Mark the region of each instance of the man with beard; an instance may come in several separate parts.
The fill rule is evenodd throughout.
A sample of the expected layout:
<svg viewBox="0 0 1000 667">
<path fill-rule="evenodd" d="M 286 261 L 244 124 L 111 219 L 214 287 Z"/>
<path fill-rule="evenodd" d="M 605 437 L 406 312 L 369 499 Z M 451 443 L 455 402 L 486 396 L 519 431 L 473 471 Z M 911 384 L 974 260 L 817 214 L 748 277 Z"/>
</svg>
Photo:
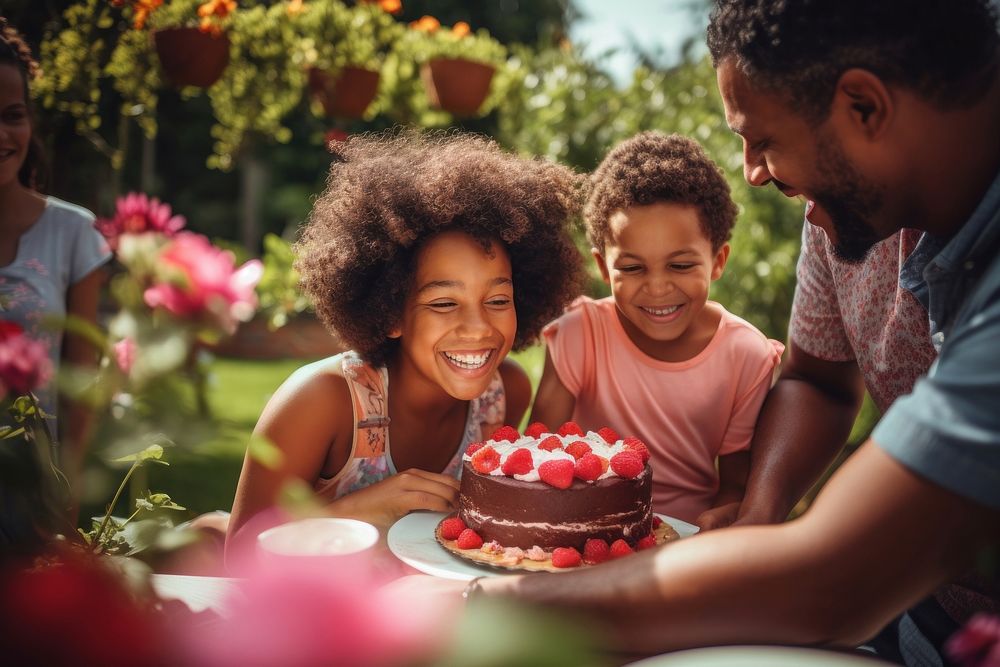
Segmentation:
<svg viewBox="0 0 1000 667">
<path fill-rule="evenodd" d="M 807 244 L 822 232 L 845 263 L 863 261 L 882 238 L 901 245 L 908 228 L 922 235 L 898 273 L 898 282 L 927 308 L 929 332 L 940 353 L 927 375 L 891 406 L 870 439 L 833 476 L 809 510 L 794 521 L 777 525 L 745 525 L 711 532 L 574 573 L 475 579 L 465 589 L 466 597 L 509 596 L 590 615 L 609 630 L 617 648 L 647 652 L 713 644 L 756 643 L 858 645 L 875 636 L 889 621 L 943 584 L 991 557 L 994 578 L 1000 521 L 1000 124 L 1000 38 L 995 7 L 987 0 L 812 0 L 719 0 L 707 35 L 730 128 L 744 138 L 745 177 L 753 185 L 773 184 L 788 196 L 807 199 Z M 793 449 L 812 440 L 844 442 L 860 390 L 858 372 L 844 363 L 842 378 L 834 368 L 823 370 L 820 386 L 784 374 L 761 427 Z M 886 657 L 912 664 L 942 664 L 937 649 L 960 621 L 935 608 L 936 618 L 906 615 L 886 633 L 892 642 Z M 790 469 L 779 474 L 799 481 L 813 473 Z M 801 364 L 820 358 L 804 351 Z M 765 468 L 758 483 L 766 484 L 771 473 Z M 865 309 L 863 293 L 854 302 Z"/>
</svg>

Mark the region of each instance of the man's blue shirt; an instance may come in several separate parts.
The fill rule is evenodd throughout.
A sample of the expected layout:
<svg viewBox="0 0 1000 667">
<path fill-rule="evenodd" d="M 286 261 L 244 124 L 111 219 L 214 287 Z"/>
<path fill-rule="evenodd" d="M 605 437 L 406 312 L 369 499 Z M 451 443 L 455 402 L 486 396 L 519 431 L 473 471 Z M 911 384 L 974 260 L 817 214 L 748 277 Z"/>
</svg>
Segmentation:
<svg viewBox="0 0 1000 667">
<path fill-rule="evenodd" d="M 988 507 L 1000 510 L 1000 261 L 1000 173 L 977 208 L 963 227 L 926 263 L 920 280 L 915 278 L 917 266 L 905 266 L 900 283 L 921 297 L 928 309 L 931 337 L 940 353 L 926 376 L 917 381 L 912 393 L 895 401 L 871 436 L 891 456 L 921 476 Z"/>
</svg>

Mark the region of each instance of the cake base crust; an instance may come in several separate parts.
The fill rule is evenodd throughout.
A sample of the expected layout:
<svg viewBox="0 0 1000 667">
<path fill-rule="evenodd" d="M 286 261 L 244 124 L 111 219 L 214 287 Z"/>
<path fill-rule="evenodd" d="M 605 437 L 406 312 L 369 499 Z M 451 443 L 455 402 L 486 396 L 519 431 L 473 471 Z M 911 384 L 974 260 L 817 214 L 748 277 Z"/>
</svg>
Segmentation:
<svg viewBox="0 0 1000 667">
<path fill-rule="evenodd" d="M 582 567 L 592 567 L 593 565 L 583 562 L 580 566 L 571 568 L 557 568 L 552 565 L 551 559 L 547 558 L 543 561 L 536 561 L 525 558 L 517 562 L 501 553 L 495 553 L 485 552 L 479 549 L 462 549 L 458 548 L 455 540 L 447 540 L 441 537 L 440 523 L 435 529 L 435 538 L 444 549 L 456 556 L 472 563 L 506 571 L 549 572 L 562 572 L 576 570 Z M 667 522 L 663 522 L 651 532 L 658 546 L 680 538 L 678 534 Z"/>
</svg>

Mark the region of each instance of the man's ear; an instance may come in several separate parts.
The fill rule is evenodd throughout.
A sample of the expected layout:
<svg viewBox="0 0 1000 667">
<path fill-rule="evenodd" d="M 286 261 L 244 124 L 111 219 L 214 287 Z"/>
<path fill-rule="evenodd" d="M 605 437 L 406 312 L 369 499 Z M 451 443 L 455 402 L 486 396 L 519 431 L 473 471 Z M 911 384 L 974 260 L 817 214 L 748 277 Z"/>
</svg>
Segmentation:
<svg viewBox="0 0 1000 667">
<path fill-rule="evenodd" d="M 730 252 L 730 245 L 725 242 L 716 253 L 712 265 L 711 280 L 718 280 L 723 274 Z"/>
<path fill-rule="evenodd" d="M 896 111 L 893 97 L 883 81 L 869 70 L 858 68 L 851 68 L 842 73 L 835 89 L 831 115 L 839 118 L 851 128 L 862 133 L 869 139 L 877 139 L 884 133 L 890 124 Z"/>
<path fill-rule="evenodd" d="M 601 252 L 596 247 L 592 247 L 591 252 L 597 264 L 602 276 L 602 278 L 605 283 L 610 285 L 610 276 L 606 261 Z"/>
</svg>

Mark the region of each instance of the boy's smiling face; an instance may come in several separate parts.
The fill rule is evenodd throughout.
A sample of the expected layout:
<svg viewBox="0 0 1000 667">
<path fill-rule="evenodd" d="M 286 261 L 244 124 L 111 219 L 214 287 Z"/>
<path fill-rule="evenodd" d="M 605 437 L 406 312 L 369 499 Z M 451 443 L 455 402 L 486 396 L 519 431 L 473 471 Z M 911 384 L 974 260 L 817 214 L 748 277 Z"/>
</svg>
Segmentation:
<svg viewBox="0 0 1000 667">
<path fill-rule="evenodd" d="M 696 206 L 661 202 L 649 205 L 633 206 L 612 215 L 603 255 L 595 249 L 594 254 L 605 281 L 610 285 L 620 321 L 632 341 L 646 354 L 656 359 L 675 360 L 690 357 L 688 346 L 696 347 L 703 334 L 704 310 L 711 282 L 721 276 L 729 253 L 728 243 L 716 251 L 702 230 Z"/>
<path fill-rule="evenodd" d="M 517 322 L 514 304 L 511 262 L 506 249 L 498 243 L 493 243 L 489 255 L 476 240 L 463 232 L 449 231 L 435 236 L 419 252 L 412 290 L 406 300 L 400 325 L 390 336 L 400 338 L 400 366 L 415 371 L 453 397 L 462 400 L 469 400 L 483 394 L 495 372 L 510 350 L 517 330 Z"/>
</svg>

